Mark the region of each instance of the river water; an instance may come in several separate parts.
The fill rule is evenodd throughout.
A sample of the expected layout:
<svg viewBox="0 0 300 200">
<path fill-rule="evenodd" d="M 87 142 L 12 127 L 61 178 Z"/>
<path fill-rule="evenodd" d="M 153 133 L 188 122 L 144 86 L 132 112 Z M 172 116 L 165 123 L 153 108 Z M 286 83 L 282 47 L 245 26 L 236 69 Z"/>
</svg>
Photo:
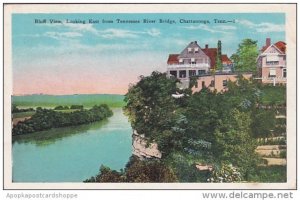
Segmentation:
<svg viewBox="0 0 300 200">
<path fill-rule="evenodd" d="M 55 129 L 26 135 L 13 137 L 12 153 L 13 163 L 13 182 L 81 182 L 86 179 L 98 174 L 101 163 L 102 164 L 116 170 L 124 168 L 132 153 L 132 129 L 126 117 L 123 113 L 121 108 L 113 109 L 114 115 L 106 120 L 100 122 L 87 125 Z"/>
</svg>

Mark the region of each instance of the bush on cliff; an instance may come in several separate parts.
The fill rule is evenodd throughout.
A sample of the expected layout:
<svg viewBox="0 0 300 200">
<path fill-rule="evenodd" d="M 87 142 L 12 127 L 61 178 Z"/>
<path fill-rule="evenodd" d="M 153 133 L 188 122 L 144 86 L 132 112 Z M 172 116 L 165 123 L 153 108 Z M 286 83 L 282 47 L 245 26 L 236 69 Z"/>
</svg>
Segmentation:
<svg viewBox="0 0 300 200">
<path fill-rule="evenodd" d="M 118 172 L 116 170 L 112 170 L 108 167 L 102 166 L 100 168 L 99 174 L 84 181 L 85 182 L 129 182 L 144 183 L 149 182 L 158 183 L 173 182 L 177 182 L 177 178 L 173 171 L 167 166 L 162 162 L 158 160 L 140 160 L 136 157 L 132 156 L 126 166 L 125 169 Z"/>
</svg>

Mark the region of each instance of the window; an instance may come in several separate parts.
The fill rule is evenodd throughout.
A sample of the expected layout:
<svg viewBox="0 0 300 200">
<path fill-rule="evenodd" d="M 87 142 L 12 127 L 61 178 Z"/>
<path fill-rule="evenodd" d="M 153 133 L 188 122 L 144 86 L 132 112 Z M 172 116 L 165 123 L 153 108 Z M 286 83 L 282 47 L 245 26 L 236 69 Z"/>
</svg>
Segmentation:
<svg viewBox="0 0 300 200">
<path fill-rule="evenodd" d="M 196 70 L 189 70 L 189 77 L 197 75 L 196 74 Z"/>
<path fill-rule="evenodd" d="M 198 81 L 196 81 L 195 86 L 195 88 L 198 88 Z"/>
<path fill-rule="evenodd" d="M 194 48 L 194 52 L 197 53 L 199 52 L 199 48 Z"/>
<path fill-rule="evenodd" d="M 276 77 L 276 69 L 270 69 L 269 73 L 269 77 Z"/>
<path fill-rule="evenodd" d="M 215 87 L 215 81 L 213 80 L 211 80 L 210 87 Z"/>
<path fill-rule="evenodd" d="M 223 80 L 223 87 L 226 87 L 227 85 L 227 80 Z"/>
<path fill-rule="evenodd" d="M 286 68 L 284 68 L 283 71 L 283 77 L 286 78 L 287 74 Z"/>
<path fill-rule="evenodd" d="M 196 64 L 195 58 L 191 58 L 191 64 Z"/>
<path fill-rule="evenodd" d="M 192 53 L 192 48 L 188 48 L 188 53 Z"/>
<path fill-rule="evenodd" d="M 205 88 L 205 81 L 202 81 L 202 88 Z"/>
<path fill-rule="evenodd" d="M 180 70 L 179 73 L 179 78 L 186 78 L 186 70 Z"/>
<path fill-rule="evenodd" d="M 268 61 L 267 60 L 266 65 L 278 65 L 279 63 L 279 61 Z"/>
<path fill-rule="evenodd" d="M 180 65 L 181 64 L 183 64 L 183 59 L 181 57 L 179 60 Z"/>
<path fill-rule="evenodd" d="M 177 71 L 170 71 L 170 75 L 175 77 L 176 79 L 177 77 Z"/>
<path fill-rule="evenodd" d="M 275 55 L 270 55 L 266 57 L 266 64 L 269 65 L 278 65 L 279 63 L 279 56 Z"/>
<path fill-rule="evenodd" d="M 198 75 L 206 74 L 204 73 L 207 71 L 203 70 L 198 70 Z"/>
</svg>

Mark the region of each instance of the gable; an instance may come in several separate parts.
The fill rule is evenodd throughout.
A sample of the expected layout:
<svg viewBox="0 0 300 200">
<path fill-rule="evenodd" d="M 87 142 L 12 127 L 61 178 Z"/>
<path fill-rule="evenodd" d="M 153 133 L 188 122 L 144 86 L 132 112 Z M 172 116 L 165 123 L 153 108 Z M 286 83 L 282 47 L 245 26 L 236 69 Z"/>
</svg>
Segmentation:
<svg viewBox="0 0 300 200">
<path fill-rule="evenodd" d="M 201 48 L 197 43 L 197 41 L 193 41 L 195 42 L 192 42 L 182 51 L 178 57 L 179 58 L 196 58 L 194 59 L 201 58 L 207 58 L 208 56 L 203 52 Z"/>
<path fill-rule="evenodd" d="M 263 53 L 264 54 L 277 54 L 275 55 L 280 54 L 284 53 L 280 51 L 275 45 L 272 45 L 268 47 Z"/>
</svg>

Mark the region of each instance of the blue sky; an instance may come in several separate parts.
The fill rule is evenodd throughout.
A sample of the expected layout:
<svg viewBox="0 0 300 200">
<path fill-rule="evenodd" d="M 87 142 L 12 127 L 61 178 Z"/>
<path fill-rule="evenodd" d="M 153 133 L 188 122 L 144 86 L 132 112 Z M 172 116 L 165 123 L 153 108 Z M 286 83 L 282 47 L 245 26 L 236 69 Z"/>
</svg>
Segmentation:
<svg viewBox="0 0 300 200">
<path fill-rule="evenodd" d="M 197 41 L 203 49 L 207 43 L 211 47 L 216 47 L 218 39 L 222 41 L 222 53 L 230 55 L 236 51 L 240 42 L 247 37 L 257 41 L 260 48 L 265 42 L 266 37 L 270 37 L 272 42 L 285 41 L 285 15 L 281 13 L 248 13 L 208 14 L 200 13 L 178 14 L 174 13 L 170 14 L 116 14 L 14 14 L 12 19 L 13 73 L 14 94 L 48 93 L 53 94 L 94 93 L 126 93 L 129 84 L 137 81 L 139 75 L 147 75 L 156 70 L 164 72 L 166 68 L 166 61 L 170 53 L 179 53 L 190 41 Z M 200 23 L 179 23 L 180 19 L 191 20 L 202 20 L 211 22 L 206 24 Z M 89 24 L 88 19 L 101 20 L 113 20 L 113 24 L 109 23 Z M 141 23 L 116 23 L 116 19 L 129 20 L 140 20 Z M 80 24 L 65 23 L 66 19 L 71 20 L 85 20 L 87 24 Z M 235 23 L 214 23 L 214 19 L 229 20 L 235 20 Z M 175 24 L 158 23 L 159 19 L 165 19 L 175 20 Z M 61 20 L 63 23 L 50 24 L 49 19 Z M 34 23 L 35 19 L 47 20 L 46 24 Z M 156 20 L 156 23 L 142 23 L 143 19 Z"/>
</svg>

